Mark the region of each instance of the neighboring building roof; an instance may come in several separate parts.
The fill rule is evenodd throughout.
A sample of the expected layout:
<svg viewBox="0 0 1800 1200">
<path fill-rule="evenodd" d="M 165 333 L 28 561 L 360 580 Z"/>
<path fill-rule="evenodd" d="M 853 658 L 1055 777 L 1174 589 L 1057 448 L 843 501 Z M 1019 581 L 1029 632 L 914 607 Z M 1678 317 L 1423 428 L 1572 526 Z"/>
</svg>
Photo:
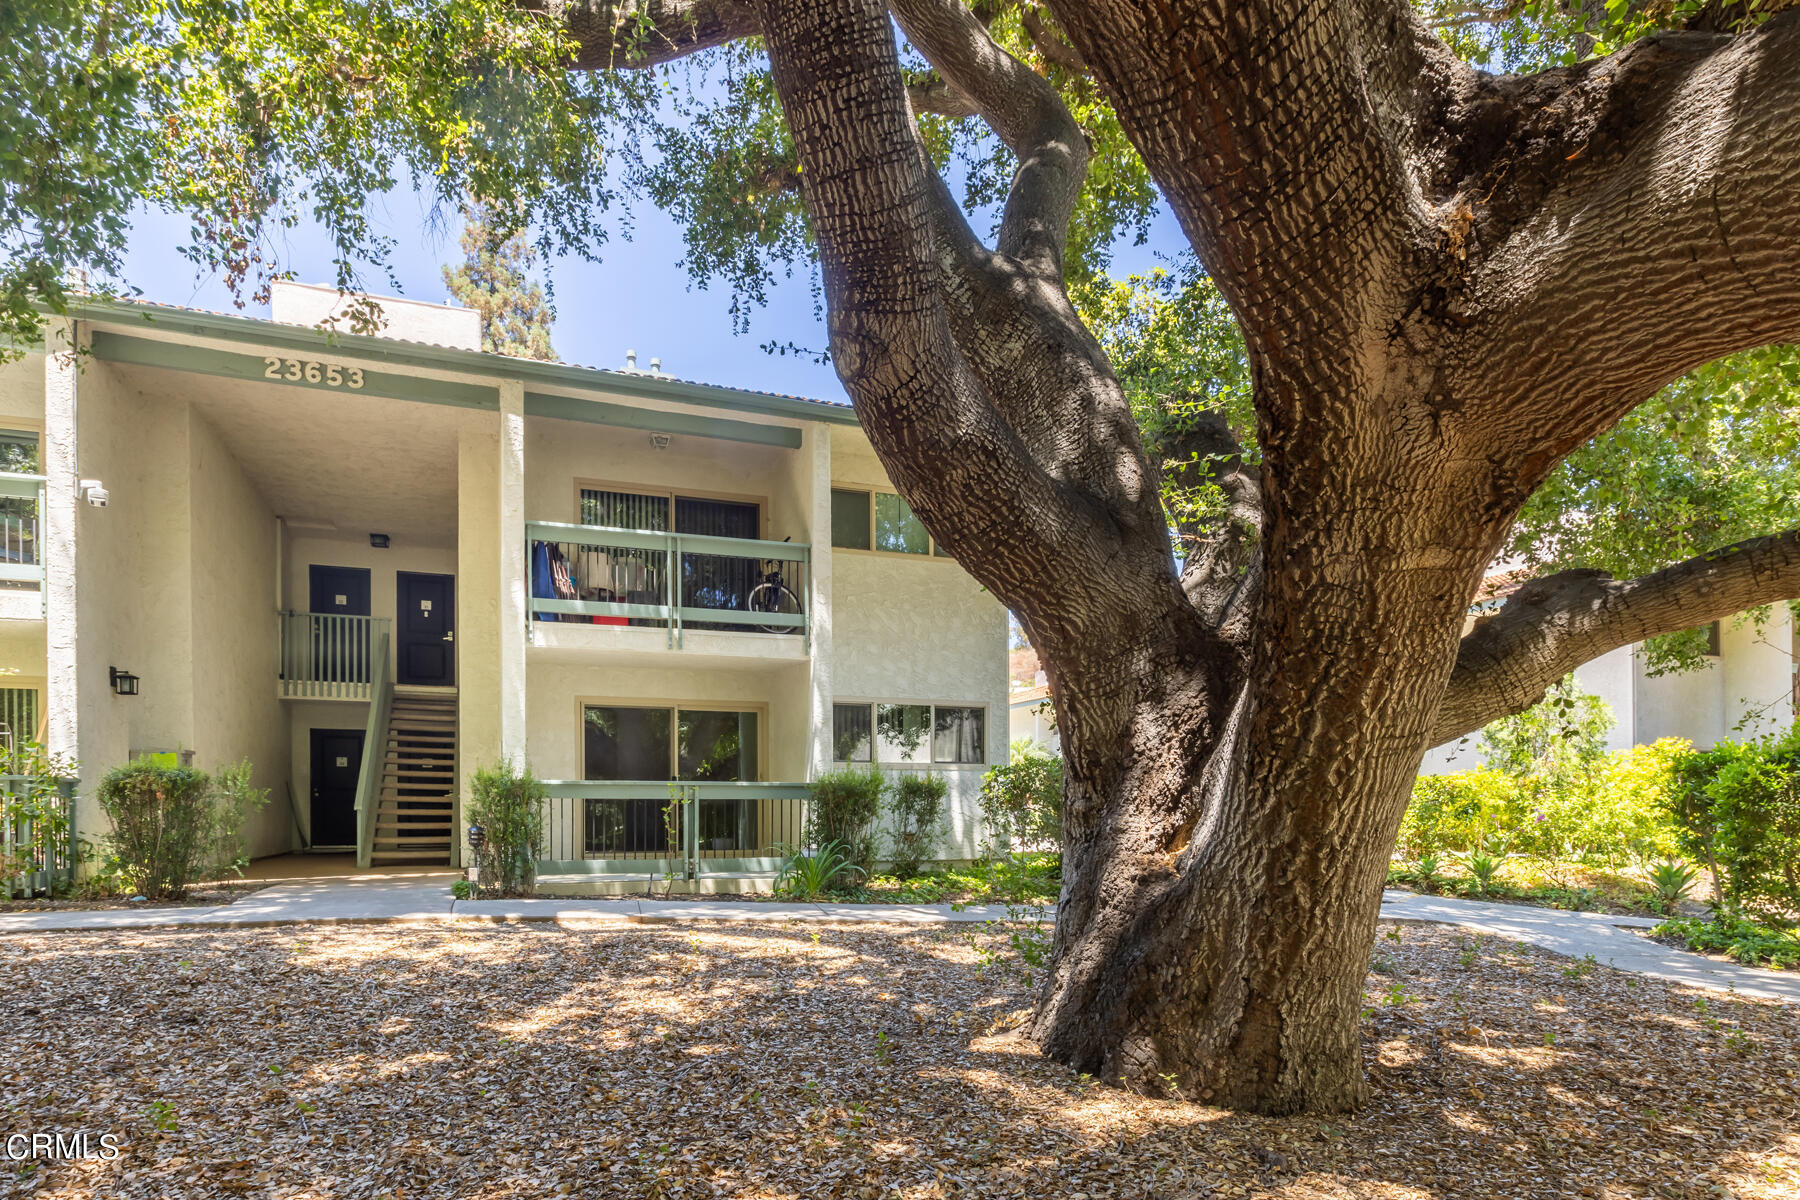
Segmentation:
<svg viewBox="0 0 1800 1200">
<path fill-rule="evenodd" d="M 1532 578 L 1533 572 L 1528 568 L 1519 568 L 1488 575 L 1482 580 L 1472 601 L 1472 606 L 1482 606 L 1498 602 L 1511 595 Z"/>
<path fill-rule="evenodd" d="M 1015 690 L 1009 694 L 1009 707 L 1016 707 L 1022 704 L 1033 703 L 1048 699 L 1050 690 L 1047 684 L 1028 688 Z"/>
<path fill-rule="evenodd" d="M 854 410 L 848 403 L 709 384 L 668 375 L 535 360 L 391 337 L 329 332 L 245 315 L 140 301 L 114 300 L 71 306 L 70 315 L 78 319 L 123 324 L 139 319 L 165 330 L 236 341 L 314 349 L 324 346 L 337 352 L 397 364 L 522 379 L 528 384 L 602 390 L 644 398 L 846 424 L 858 423 Z"/>
</svg>

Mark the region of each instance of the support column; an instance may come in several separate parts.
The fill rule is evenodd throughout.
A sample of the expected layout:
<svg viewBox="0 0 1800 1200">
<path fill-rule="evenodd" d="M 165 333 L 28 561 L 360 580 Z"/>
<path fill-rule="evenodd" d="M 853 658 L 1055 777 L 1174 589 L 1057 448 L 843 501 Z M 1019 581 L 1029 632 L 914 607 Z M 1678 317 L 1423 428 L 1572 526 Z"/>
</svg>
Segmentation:
<svg viewBox="0 0 1800 1200">
<path fill-rule="evenodd" d="M 41 559 L 45 572 L 47 749 L 53 754 L 79 760 L 80 751 L 80 677 L 77 649 L 79 579 L 76 560 L 79 475 L 76 428 L 79 337 L 84 336 L 73 320 L 51 319 L 46 329 L 44 436 L 40 463 L 47 480 L 41 523 Z M 84 775 L 96 778 L 102 764 L 78 763 Z"/>
<path fill-rule="evenodd" d="M 810 455 L 810 501 L 809 512 L 811 559 L 806 602 L 810 621 L 810 687 L 811 733 L 809 752 L 809 779 L 831 770 L 833 753 L 832 619 L 831 478 L 831 431 L 829 426 L 816 422 L 805 427 L 800 454 Z"/>
<path fill-rule="evenodd" d="M 517 767 L 525 766 L 528 754 L 526 652 L 527 563 L 525 537 L 524 387 L 521 381 L 507 380 L 500 384 L 498 491 L 499 525 L 497 575 L 499 582 L 499 737 L 501 756 Z"/>
</svg>

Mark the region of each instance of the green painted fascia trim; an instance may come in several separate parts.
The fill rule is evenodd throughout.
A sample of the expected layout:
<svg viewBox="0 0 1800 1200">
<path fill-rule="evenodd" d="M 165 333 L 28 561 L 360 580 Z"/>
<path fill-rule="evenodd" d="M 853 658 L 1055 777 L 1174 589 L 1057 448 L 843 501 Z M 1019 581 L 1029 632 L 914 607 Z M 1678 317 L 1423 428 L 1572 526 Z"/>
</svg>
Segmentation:
<svg viewBox="0 0 1800 1200">
<path fill-rule="evenodd" d="M 142 321 L 164 331 L 311 352 L 327 351 L 403 366 L 465 372 L 547 386 L 629 395 L 634 397 L 835 424 L 855 425 L 859 422 L 852 407 L 805 399 L 694 383 L 664 377 L 508 357 L 484 352 L 401 342 L 384 338 L 281 325 L 263 319 L 197 312 L 157 304 L 97 302 L 70 307 L 69 315 L 82 320 L 120 324 Z"/>
<path fill-rule="evenodd" d="M 499 388 L 425 378 L 416 375 L 346 367 L 345 381 L 338 384 L 290 376 L 289 370 L 299 371 L 309 361 L 290 357 L 245 354 L 96 330 L 92 342 L 93 354 L 100 361 L 154 367 L 330 392 L 350 396 L 373 396 L 492 411 L 499 410 Z M 276 363 L 277 375 L 268 375 L 269 363 Z M 289 369 L 286 364 L 301 364 Z M 354 387 L 348 379 L 358 380 Z"/>
<path fill-rule="evenodd" d="M 527 415 L 565 419 L 647 431 L 687 435 L 796 449 L 801 445 L 801 430 L 788 426 L 755 424 L 725 418 L 643 409 L 576 397 L 527 392 L 524 398 L 524 410 Z"/>
</svg>

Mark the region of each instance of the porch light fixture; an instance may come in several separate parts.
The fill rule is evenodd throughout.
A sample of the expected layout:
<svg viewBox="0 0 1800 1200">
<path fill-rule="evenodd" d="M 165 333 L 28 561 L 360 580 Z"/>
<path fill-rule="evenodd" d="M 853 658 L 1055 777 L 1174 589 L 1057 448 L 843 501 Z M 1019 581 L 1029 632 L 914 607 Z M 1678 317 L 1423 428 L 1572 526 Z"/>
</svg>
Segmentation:
<svg viewBox="0 0 1800 1200">
<path fill-rule="evenodd" d="M 117 696 L 134 696 L 138 694 L 139 677 L 134 674 L 109 666 L 109 679 L 112 689 Z"/>
<path fill-rule="evenodd" d="M 671 441 L 670 434 L 654 432 L 649 435 L 651 445 L 658 450 L 664 450 L 668 449 Z"/>
<path fill-rule="evenodd" d="M 390 544 L 390 535 L 383 533 L 369 533 L 369 543 L 373 548 L 384 549 L 389 548 Z"/>
</svg>

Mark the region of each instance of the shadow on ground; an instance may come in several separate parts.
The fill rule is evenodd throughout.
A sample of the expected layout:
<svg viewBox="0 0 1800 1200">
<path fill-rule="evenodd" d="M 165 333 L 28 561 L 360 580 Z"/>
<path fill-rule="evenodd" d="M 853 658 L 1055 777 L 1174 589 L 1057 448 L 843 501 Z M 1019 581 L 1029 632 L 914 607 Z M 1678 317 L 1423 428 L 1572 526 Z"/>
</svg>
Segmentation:
<svg viewBox="0 0 1800 1200">
<path fill-rule="evenodd" d="M 1353 1118 L 1262 1119 L 1118 1092 L 1044 1062 L 1015 1032 L 1029 1001 L 1027 978 L 1002 937 L 977 927 L 918 929 L 744 924 L 595 930 L 534 926 L 381 929 L 342 927 L 25 935 L 0 938 L 0 973 L 9 990 L 4 1133 L 46 1131 L 120 1134 L 125 1152 L 114 1162 L 0 1163 L 9 1184 L 44 1197 L 546 1197 L 1191 1197 L 1777 1197 L 1800 1191 L 1800 1117 L 1794 1088 L 1800 1017 L 1793 1008 L 1700 992 L 1449 930 L 1386 926 L 1373 951 L 1364 1028 L 1372 1103 Z"/>
</svg>

